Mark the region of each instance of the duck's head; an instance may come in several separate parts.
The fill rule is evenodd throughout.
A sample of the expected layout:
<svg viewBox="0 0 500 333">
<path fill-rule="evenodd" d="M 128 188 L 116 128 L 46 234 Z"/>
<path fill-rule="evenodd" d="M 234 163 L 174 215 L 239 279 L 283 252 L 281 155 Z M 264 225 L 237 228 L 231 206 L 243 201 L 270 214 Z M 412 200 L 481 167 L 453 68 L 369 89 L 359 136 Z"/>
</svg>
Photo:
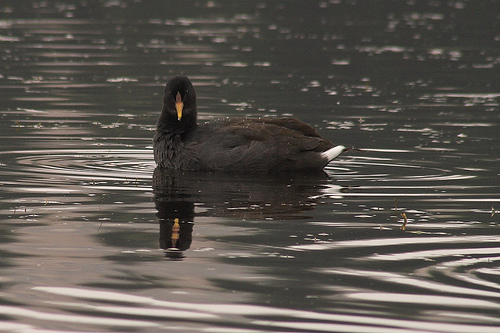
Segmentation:
<svg viewBox="0 0 500 333">
<path fill-rule="evenodd" d="M 165 88 L 163 98 L 163 106 L 162 113 L 171 121 L 176 121 L 180 123 L 196 123 L 197 106 L 196 105 L 196 92 L 190 80 L 184 76 L 175 76 L 168 81 Z"/>
</svg>

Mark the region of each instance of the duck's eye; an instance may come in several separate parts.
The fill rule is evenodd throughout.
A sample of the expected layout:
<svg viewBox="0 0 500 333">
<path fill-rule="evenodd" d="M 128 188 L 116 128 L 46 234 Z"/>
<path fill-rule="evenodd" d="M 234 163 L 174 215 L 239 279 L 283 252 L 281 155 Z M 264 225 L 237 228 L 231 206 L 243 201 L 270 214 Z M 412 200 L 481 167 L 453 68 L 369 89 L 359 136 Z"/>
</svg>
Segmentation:
<svg viewBox="0 0 500 333">
<path fill-rule="evenodd" d="M 186 92 L 186 95 L 189 91 L 190 90 L 186 90 L 185 94 Z"/>
</svg>

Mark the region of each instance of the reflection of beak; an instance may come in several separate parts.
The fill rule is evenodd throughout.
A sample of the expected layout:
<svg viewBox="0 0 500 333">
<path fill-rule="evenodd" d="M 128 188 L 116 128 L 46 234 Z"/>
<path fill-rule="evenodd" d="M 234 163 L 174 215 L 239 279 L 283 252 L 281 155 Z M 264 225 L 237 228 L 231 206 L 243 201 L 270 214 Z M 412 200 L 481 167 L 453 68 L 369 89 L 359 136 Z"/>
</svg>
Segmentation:
<svg viewBox="0 0 500 333">
<path fill-rule="evenodd" d="M 179 219 L 177 218 L 174 219 L 174 224 L 172 228 L 172 237 L 171 235 L 172 246 L 173 248 L 177 247 L 177 241 L 179 240 L 180 236 L 180 230 Z"/>
<path fill-rule="evenodd" d="M 183 105 L 185 105 L 181 102 L 177 102 L 176 104 L 175 102 L 175 107 L 177 111 L 178 120 L 180 121 L 182 117 Z"/>
</svg>

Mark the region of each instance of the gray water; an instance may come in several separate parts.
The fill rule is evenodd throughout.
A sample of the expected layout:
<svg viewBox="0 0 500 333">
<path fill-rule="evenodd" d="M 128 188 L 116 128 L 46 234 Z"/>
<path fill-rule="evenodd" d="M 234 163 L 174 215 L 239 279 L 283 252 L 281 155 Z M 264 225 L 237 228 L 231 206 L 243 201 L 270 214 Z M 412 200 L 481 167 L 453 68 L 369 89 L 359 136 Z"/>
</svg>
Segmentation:
<svg viewBox="0 0 500 333">
<path fill-rule="evenodd" d="M 0 3 L 0 140 L 2 148 L 0 155 L 0 330 L 18 332 L 136 331 L 153 332 L 497 332 L 500 328 L 499 137 L 500 111 L 500 12 L 496 1 L 195 1 L 11 1 Z M 161 105 L 162 88 L 170 76 L 188 74 L 197 89 L 200 121 L 226 116 L 270 116 L 293 115 L 311 124 L 336 144 L 359 148 L 342 155 L 325 169 L 326 176 L 284 175 L 277 177 L 250 177 L 208 173 L 180 173 L 155 171 L 151 140 Z"/>
</svg>

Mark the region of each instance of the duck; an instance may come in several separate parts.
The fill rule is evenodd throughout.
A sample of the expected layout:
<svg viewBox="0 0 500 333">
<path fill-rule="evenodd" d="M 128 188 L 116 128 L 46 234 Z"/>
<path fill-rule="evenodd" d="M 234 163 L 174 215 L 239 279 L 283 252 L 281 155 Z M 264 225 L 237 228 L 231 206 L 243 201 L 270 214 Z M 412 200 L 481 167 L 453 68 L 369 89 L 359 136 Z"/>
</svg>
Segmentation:
<svg viewBox="0 0 500 333">
<path fill-rule="evenodd" d="M 321 171 L 331 161 L 348 149 L 342 145 L 335 145 L 330 141 L 321 137 L 313 127 L 294 117 L 232 117 L 222 118 L 198 124 L 196 92 L 189 78 L 185 76 L 174 76 L 168 80 L 164 89 L 162 110 L 156 124 L 156 130 L 153 140 L 154 159 L 158 168 L 188 171 L 219 171 L 235 173 L 260 173 L 264 174 L 287 172 L 314 172 Z"/>
</svg>

